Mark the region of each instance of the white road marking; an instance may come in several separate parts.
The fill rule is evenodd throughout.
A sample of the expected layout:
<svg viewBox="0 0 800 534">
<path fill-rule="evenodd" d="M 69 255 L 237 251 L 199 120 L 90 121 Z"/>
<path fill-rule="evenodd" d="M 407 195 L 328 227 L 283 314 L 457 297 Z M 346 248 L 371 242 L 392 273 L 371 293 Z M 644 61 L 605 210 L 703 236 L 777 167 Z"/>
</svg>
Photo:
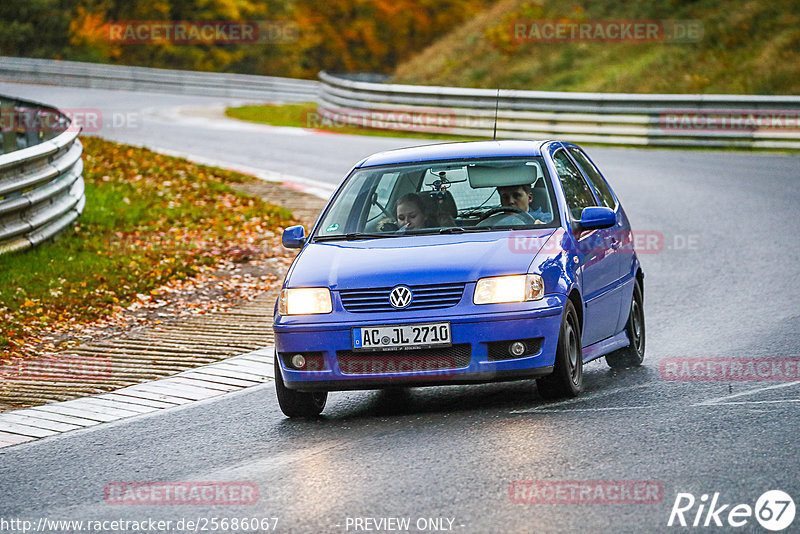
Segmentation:
<svg viewBox="0 0 800 534">
<path fill-rule="evenodd" d="M 800 399 L 781 399 L 777 400 L 748 401 L 719 402 L 708 404 L 698 404 L 692 405 L 693 407 L 708 406 L 738 405 L 763 404 L 797 403 L 800 403 Z"/>
<path fill-rule="evenodd" d="M 538 412 L 544 413 L 585 412 L 608 411 L 634 410 L 647 409 L 653 409 L 653 406 L 643 405 L 645 406 L 632 406 L 610 407 L 584 408 L 542 409 L 535 410 Z M 521 413 L 519 412 L 511 412 L 514 413 Z"/>
<path fill-rule="evenodd" d="M 561 401 L 531 408 L 511 411 L 512 414 L 531 413 L 540 412 L 546 410 L 550 410 L 556 407 L 574 404 L 580 402 L 585 402 L 612 395 L 629 391 L 646 388 L 652 388 L 653 384 L 642 384 L 638 385 L 599 391 L 593 395 L 587 395 Z"/>
<path fill-rule="evenodd" d="M 717 404 L 730 399 L 751 395 L 765 391 L 780 389 L 793 386 L 800 385 L 800 381 L 793 382 L 781 383 L 748 390 L 741 392 L 718 397 L 697 403 L 693 406 L 700 406 L 713 404 Z"/>
</svg>

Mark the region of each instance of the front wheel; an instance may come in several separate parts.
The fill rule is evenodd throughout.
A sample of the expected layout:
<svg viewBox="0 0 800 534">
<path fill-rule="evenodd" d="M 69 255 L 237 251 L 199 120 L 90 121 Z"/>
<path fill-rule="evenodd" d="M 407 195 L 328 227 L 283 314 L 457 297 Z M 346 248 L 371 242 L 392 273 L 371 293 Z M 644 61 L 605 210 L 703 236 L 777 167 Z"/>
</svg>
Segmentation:
<svg viewBox="0 0 800 534">
<path fill-rule="evenodd" d="M 325 407 L 328 393 L 326 392 L 302 392 L 293 390 L 286 388 L 276 354 L 274 359 L 275 379 L 275 384 L 276 392 L 280 408 L 285 415 L 289 417 L 315 417 L 319 415 Z"/>
<path fill-rule="evenodd" d="M 564 397 L 576 397 L 582 389 L 583 382 L 582 377 L 583 364 L 580 326 L 575 309 L 571 301 L 567 299 L 562 319 L 557 347 L 553 374 L 537 379 L 537 387 L 541 396 L 547 399 L 554 399 Z"/>
<path fill-rule="evenodd" d="M 641 365 L 643 361 L 645 349 L 645 325 L 643 301 L 643 294 L 640 283 L 637 281 L 635 285 L 627 323 L 625 330 L 631 345 L 610 353 L 606 357 L 607 364 L 614 369 L 629 367 L 636 367 Z"/>
</svg>

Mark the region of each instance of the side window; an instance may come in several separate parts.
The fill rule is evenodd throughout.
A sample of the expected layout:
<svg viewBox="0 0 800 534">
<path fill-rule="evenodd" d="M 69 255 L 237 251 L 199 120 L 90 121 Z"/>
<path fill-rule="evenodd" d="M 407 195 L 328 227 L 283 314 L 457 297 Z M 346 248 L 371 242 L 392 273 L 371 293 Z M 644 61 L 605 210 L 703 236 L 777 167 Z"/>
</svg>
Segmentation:
<svg viewBox="0 0 800 534">
<path fill-rule="evenodd" d="M 612 209 L 616 209 L 616 204 L 612 194 L 607 184 L 595 166 L 581 150 L 570 146 L 569 150 L 598 194 L 601 202 L 604 206 Z"/>
<path fill-rule="evenodd" d="M 588 185 L 577 168 L 563 149 L 559 149 L 553 157 L 556 169 L 562 185 L 568 207 L 574 220 L 579 220 L 582 212 L 584 208 L 597 205 L 593 195 Z"/>
</svg>

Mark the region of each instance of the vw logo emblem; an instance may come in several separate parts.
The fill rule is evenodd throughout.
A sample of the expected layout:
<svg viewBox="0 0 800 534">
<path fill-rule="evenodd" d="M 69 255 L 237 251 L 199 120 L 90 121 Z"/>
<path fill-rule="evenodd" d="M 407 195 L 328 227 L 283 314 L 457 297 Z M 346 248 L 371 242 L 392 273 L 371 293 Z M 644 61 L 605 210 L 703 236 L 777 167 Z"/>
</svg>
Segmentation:
<svg viewBox="0 0 800 534">
<path fill-rule="evenodd" d="M 408 307 L 410 305 L 413 296 L 411 290 L 406 286 L 398 286 L 393 288 L 389 295 L 389 300 L 392 307 L 399 309 Z"/>
</svg>

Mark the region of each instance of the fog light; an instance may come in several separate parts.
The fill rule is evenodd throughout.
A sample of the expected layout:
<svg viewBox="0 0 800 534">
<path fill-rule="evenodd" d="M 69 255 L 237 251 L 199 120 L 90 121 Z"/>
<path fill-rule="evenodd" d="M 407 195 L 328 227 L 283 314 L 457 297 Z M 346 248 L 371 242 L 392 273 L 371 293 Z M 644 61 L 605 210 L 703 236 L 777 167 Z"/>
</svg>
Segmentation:
<svg viewBox="0 0 800 534">
<path fill-rule="evenodd" d="M 510 354 L 515 357 L 518 357 L 524 354 L 526 349 L 526 345 L 523 342 L 517 341 L 510 344 L 508 349 Z"/>
<path fill-rule="evenodd" d="M 292 365 L 297 369 L 301 369 L 305 367 L 306 363 L 306 361 L 305 357 L 301 354 L 294 354 L 296 355 L 292 356 L 291 361 Z"/>
</svg>

